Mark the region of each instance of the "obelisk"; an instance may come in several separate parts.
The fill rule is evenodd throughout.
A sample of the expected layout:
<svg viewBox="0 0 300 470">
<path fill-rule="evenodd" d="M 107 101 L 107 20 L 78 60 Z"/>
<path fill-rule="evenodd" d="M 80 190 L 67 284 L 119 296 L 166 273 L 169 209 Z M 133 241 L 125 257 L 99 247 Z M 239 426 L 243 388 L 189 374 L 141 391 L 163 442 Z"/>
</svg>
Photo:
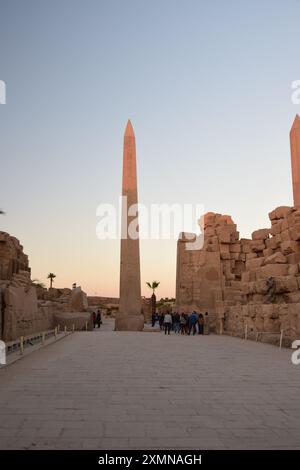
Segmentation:
<svg viewBox="0 0 300 470">
<path fill-rule="evenodd" d="M 294 207 L 300 207 L 300 116 L 297 114 L 290 132 L 291 159 L 291 160 L 293 191 Z"/>
<path fill-rule="evenodd" d="M 139 243 L 137 206 L 138 202 L 137 182 L 135 134 L 131 123 L 129 119 L 124 133 L 123 160 L 122 196 L 121 247 L 120 272 L 120 294 L 119 311 L 116 316 L 115 329 L 119 331 L 139 331 L 143 329 L 144 325 L 144 318 L 141 312 L 141 292 Z"/>
</svg>

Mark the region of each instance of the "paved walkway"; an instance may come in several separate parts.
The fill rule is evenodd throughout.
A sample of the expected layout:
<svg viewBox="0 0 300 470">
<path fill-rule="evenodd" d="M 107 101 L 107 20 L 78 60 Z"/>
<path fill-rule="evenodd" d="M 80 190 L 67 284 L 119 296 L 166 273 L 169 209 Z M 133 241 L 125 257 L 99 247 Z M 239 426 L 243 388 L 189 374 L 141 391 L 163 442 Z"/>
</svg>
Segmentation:
<svg viewBox="0 0 300 470">
<path fill-rule="evenodd" d="M 75 333 L 30 355 L 0 371 L 0 449 L 125 449 L 178 448 L 217 449 L 260 448 L 267 449 L 300 448 L 300 366 L 291 365 L 291 352 L 267 345 L 224 336 L 184 337 L 172 335 L 166 337 L 160 333 L 124 333 L 111 331 L 111 323 L 107 320 L 100 331 Z"/>
</svg>

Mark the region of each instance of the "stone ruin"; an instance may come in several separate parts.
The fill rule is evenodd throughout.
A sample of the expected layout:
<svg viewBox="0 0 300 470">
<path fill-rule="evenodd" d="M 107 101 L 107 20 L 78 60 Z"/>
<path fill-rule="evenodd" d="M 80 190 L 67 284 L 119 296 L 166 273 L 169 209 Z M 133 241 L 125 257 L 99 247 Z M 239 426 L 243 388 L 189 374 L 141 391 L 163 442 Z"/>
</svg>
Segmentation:
<svg viewBox="0 0 300 470">
<path fill-rule="evenodd" d="M 0 339 L 11 341 L 21 336 L 25 336 L 52 329 L 59 324 L 62 328 L 74 323 L 76 329 L 83 329 L 87 320 L 89 329 L 91 327 L 90 314 L 86 313 L 87 309 L 87 297 L 80 287 L 73 289 L 52 289 L 36 288 L 32 283 L 28 258 L 23 252 L 23 248 L 19 241 L 5 232 L 0 232 Z"/>
<path fill-rule="evenodd" d="M 240 238 L 236 226 L 230 216 L 210 212 L 204 215 L 204 247 L 199 250 L 187 250 L 187 245 L 191 240 L 187 234 L 182 233 L 178 240 L 177 253 L 176 307 L 180 311 L 189 312 L 194 309 L 200 312 L 208 311 L 211 319 L 212 329 L 219 333 L 225 333 L 238 336 L 243 336 L 247 324 L 247 336 L 255 338 L 258 333 L 263 341 L 276 342 L 282 329 L 284 344 L 290 345 L 291 341 L 299 336 L 300 332 L 300 209 L 283 206 L 269 213 L 271 227 L 254 231 L 251 239 Z"/>
</svg>

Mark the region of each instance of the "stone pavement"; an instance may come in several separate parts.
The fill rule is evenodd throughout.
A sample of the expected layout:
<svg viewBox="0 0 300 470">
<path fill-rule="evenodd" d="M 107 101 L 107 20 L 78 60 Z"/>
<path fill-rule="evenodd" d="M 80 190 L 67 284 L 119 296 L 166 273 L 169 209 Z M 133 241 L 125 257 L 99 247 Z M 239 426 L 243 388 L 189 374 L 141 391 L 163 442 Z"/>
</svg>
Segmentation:
<svg viewBox="0 0 300 470">
<path fill-rule="evenodd" d="M 105 320 L 100 331 L 75 333 L 56 343 L 34 352 L 0 371 L 0 449 L 169 449 L 253 449 L 300 449 L 300 367 L 290 364 L 291 351 L 240 339 L 217 335 L 189 337 L 140 332 L 111 332 L 111 320 Z"/>
</svg>

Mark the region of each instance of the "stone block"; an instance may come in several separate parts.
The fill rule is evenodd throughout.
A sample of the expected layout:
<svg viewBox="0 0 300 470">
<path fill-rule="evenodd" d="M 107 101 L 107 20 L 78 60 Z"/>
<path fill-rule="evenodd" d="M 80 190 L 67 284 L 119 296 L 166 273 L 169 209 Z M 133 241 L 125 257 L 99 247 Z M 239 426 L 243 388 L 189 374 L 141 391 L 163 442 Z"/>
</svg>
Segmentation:
<svg viewBox="0 0 300 470">
<path fill-rule="evenodd" d="M 263 250 L 263 253 L 264 257 L 268 257 L 272 255 L 274 253 L 272 249 L 273 248 L 265 248 L 267 249 Z"/>
<path fill-rule="evenodd" d="M 287 260 L 288 263 L 291 264 L 298 264 L 300 261 L 300 253 L 291 253 L 286 256 Z"/>
<path fill-rule="evenodd" d="M 258 257 L 257 253 L 252 252 L 250 253 L 246 253 L 246 261 L 250 260 L 251 259 L 257 258 Z"/>
<path fill-rule="evenodd" d="M 272 226 L 270 230 L 270 234 L 274 236 L 274 235 L 279 234 L 281 233 L 282 229 L 282 221 L 280 220 L 273 220 L 272 222 Z M 286 226 L 285 228 L 287 228 Z M 273 223 L 274 222 L 276 223 Z"/>
<path fill-rule="evenodd" d="M 242 252 L 245 253 L 249 253 L 251 252 L 251 248 L 250 243 L 251 240 L 247 239 L 242 239 L 240 240 Z"/>
<path fill-rule="evenodd" d="M 271 221 L 275 219 L 282 219 L 289 215 L 290 214 L 295 210 L 293 207 L 285 206 L 282 206 L 278 207 L 269 213 L 269 218 Z"/>
<path fill-rule="evenodd" d="M 250 282 L 250 272 L 248 271 L 244 271 L 241 276 L 241 281 L 242 283 L 246 283 Z M 299 279 L 299 283 L 300 285 L 300 281 Z"/>
<path fill-rule="evenodd" d="M 289 264 L 288 271 L 288 275 L 294 275 L 294 277 L 297 273 L 298 275 L 299 269 L 299 268 L 298 264 L 291 264 L 290 266 Z"/>
<path fill-rule="evenodd" d="M 287 229 L 283 231 L 282 231 L 280 235 L 281 237 L 281 239 L 284 243 L 284 241 L 288 241 L 292 240 L 291 229 Z"/>
<path fill-rule="evenodd" d="M 220 253 L 230 253 L 229 244 L 221 243 L 219 245 Z"/>
<path fill-rule="evenodd" d="M 299 241 L 300 239 L 300 224 L 297 224 L 290 228 L 289 231 L 291 239 L 295 241 Z"/>
<path fill-rule="evenodd" d="M 261 229 L 257 230 L 252 233 L 252 240 L 264 240 L 268 238 L 269 238 L 270 229 L 264 228 L 266 229 Z"/>
<path fill-rule="evenodd" d="M 230 252 L 235 253 L 240 253 L 241 251 L 241 247 L 240 243 L 233 243 L 235 244 L 230 244 L 230 247 L 229 248 Z"/>
<path fill-rule="evenodd" d="M 265 259 L 265 263 L 266 265 L 268 264 L 283 263 L 287 263 L 287 258 L 281 252 L 277 252 L 269 256 Z"/>
<path fill-rule="evenodd" d="M 261 294 L 266 294 L 268 289 L 268 288 L 267 284 L 266 279 L 258 279 L 255 283 L 255 289 L 256 293 Z"/>
<path fill-rule="evenodd" d="M 264 264 L 265 258 L 263 257 L 260 257 L 252 259 L 246 261 L 246 270 L 250 270 L 255 269 L 262 266 Z"/>
<path fill-rule="evenodd" d="M 255 252 L 263 251 L 266 247 L 264 241 L 262 240 L 254 240 L 250 242 L 251 249 Z"/>
<path fill-rule="evenodd" d="M 289 275 L 291 276 L 282 276 L 276 277 L 275 282 L 275 290 L 277 294 L 281 293 L 292 292 L 298 291 L 298 283 L 296 278 L 297 277 Z"/>
<path fill-rule="evenodd" d="M 258 279 L 270 277 L 285 276 L 288 274 L 288 269 L 289 265 L 287 264 L 267 264 L 269 265 L 262 266 L 258 272 L 256 273 Z"/>
<path fill-rule="evenodd" d="M 281 252 L 285 255 L 288 255 L 294 253 L 299 253 L 300 251 L 300 247 L 299 242 L 293 241 L 289 240 L 291 241 L 283 241 L 280 245 Z"/>
</svg>

